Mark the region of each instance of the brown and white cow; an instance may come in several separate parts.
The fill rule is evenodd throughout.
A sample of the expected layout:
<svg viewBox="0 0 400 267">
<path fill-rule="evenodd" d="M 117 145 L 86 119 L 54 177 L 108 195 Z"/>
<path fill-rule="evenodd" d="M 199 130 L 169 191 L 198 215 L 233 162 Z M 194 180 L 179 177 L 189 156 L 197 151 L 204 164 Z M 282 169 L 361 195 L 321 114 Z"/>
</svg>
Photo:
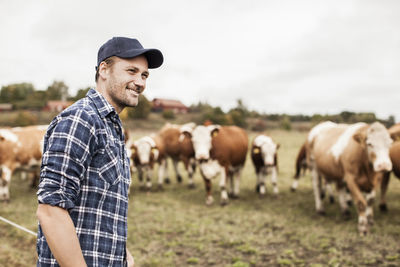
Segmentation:
<svg viewBox="0 0 400 267">
<path fill-rule="evenodd" d="M 256 191 L 261 195 L 265 195 L 265 188 L 266 178 L 267 174 L 271 174 L 271 182 L 273 186 L 273 190 L 274 194 L 278 194 L 279 191 L 277 185 L 278 161 L 277 151 L 280 145 L 274 142 L 271 137 L 264 135 L 258 135 L 253 141 L 252 145 L 251 154 L 252 161 L 257 175 L 257 180 Z"/>
<path fill-rule="evenodd" d="M 388 130 L 391 137 L 394 141 L 390 148 L 389 154 L 393 165 L 392 173 L 398 178 L 400 178 L 400 123 L 398 123 L 389 128 Z M 383 176 L 381 186 L 380 203 L 379 207 L 381 211 L 387 211 L 386 196 L 387 191 L 390 179 L 391 172 L 386 172 Z"/>
<path fill-rule="evenodd" d="M 154 170 L 154 166 L 157 162 L 160 165 L 159 170 L 158 180 L 158 184 L 159 188 L 162 188 L 163 180 L 163 170 L 164 170 L 161 166 L 165 165 L 165 160 L 164 145 L 160 137 L 156 136 L 145 136 L 135 141 L 130 147 L 131 153 L 131 159 L 138 172 L 138 177 L 140 184 L 140 188 L 143 189 L 147 187 L 148 191 L 152 186 L 152 173 Z M 146 176 L 146 185 L 144 185 L 144 181 L 143 177 L 144 173 Z"/>
<path fill-rule="evenodd" d="M 34 184 L 37 179 L 38 173 L 39 173 L 43 147 L 43 139 L 47 126 L 30 126 L 26 127 L 20 127 L 4 129 L 0 129 L 0 200 L 10 200 L 9 191 L 9 185 L 14 171 L 21 169 L 30 172 L 34 172 L 35 176 L 33 182 Z"/>
<path fill-rule="evenodd" d="M 158 134 L 164 144 L 164 148 L 165 156 L 171 158 L 172 160 L 178 183 L 182 183 L 182 176 L 178 168 L 179 161 L 182 161 L 186 170 L 187 170 L 189 178 L 188 184 L 189 188 L 194 188 L 193 176 L 196 166 L 194 158 L 194 152 L 193 145 L 191 140 L 190 133 L 195 126 L 195 123 L 186 123 L 188 124 L 181 125 L 167 124 L 162 128 Z M 163 166 L 164 170 L 164 173 L 168 173 L 167 169 L 167 162 L 166 160 Z M 166 184 L 170 182 L 168 176 L 165 180 Z"/>
<path fill-rule="evenodd" d="M 297 190 L 298 185 L 300 177 L 305 175 L 305 173 L 309 168 L 307 163 L 307 159 L 306 150 L 307 140 L 301 147 L 296 158 L 295 167 L 295 174 L 293 178 L 293 182 L 291 186 L 291 191 L 294 192 Z M 320 177 L 319 176 L 320 182 L 320 186 L 321 198 L 325 197 L 327 191 L 329 198 L 330 203 L 334 203 L 334 195 L 331 183 L 329 183 L 325 180 Z M 352 196 L 348 195 L 348 201 L 352 202 L 351 201 L 351 197 Z M 314 129 L 310 130 L 310 134 L 312 133 Z M 317 131 L 318 129 L 318 124 L 316 127 Z"/>
<path fill-rule="evenodd" d="M 211 193 L 211 179 L 220 173 L 221 175 L 220 185 L 221 193 L 221 205 L 227 204 L 228 200 L 227 183 L 230 182 L 230 192 L 233 198 L 238 197 L 239 193 L 239 187 L 240 175 L 245 162 L 248 146 L 248 138 L 246 132 L 241 128 L 234 126 L 220 126 L 216 125 L 204 126 L 200 125 L 195 128 L 192 133 L 192 139 L 196 160 L 199 164 L 200 171 L 204 180 L 207 193 L 206 204 L 208 205 L 212 204 L 213 200 Z"/>
<path fill-rule="evenodd" d="M 375 189 L 379 183 L 379 178 L 384 171 L 389 171 L 393 168 L 389 156 L 389 151 L 392 141 L 387 130 L 381 123 L 377 122 L 369 125 L 364 123 L 358 123 L 351 125 L 339 124 L 335 124 L 331 122 L 326 122 L 319 125 L 318 129 L 312 135 L 308 137 L 307 154 L 308 165 L 310 166 L 313 180 L 313 186 L 316 210 L 320 213 L 324 213 L 324 209 L 320 194 L 320 181 L 319 177 L 323 177 L 329 181 L 335 181 L 339 192 L 339 202 L 343 212 L 348 213 L 348 205 L 346 199 L 346 185 L 352 194 L 353 200 L 358 211 L 358 228 L 360 235 L 365 235 L 369 230 L 369 225 L 373 223 L 373 204 L 375 196 Z M 366 192 L 367 195 L 365 199 L 362 192 Z"/>
</svg>

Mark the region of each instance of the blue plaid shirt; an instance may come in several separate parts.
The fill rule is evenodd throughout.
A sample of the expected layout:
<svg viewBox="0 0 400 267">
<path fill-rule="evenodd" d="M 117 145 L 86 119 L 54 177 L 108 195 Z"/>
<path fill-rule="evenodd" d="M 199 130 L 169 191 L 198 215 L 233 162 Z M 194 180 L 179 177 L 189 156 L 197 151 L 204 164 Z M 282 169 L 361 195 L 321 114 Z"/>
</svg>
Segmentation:
<svg viewBox="0 0 400 267">
<path fill-rule="evenodd" d="M 84 257 L 88 266 L 126 266 L 126 258 L 128 194 L 130 180 L 129 161 L 125 147 L 121 122 L 114 108 L 108 103 L 104 97 L 92 88 L 85 98 L 78 101 L 55 117 L 49 126 L 45 136 L 39 188 L 37 193 L 39 203 L 47 204 L 60 207 L 67 210 L 72 218 Z M 51 252 L 39 223 L 37 243 L 38 261 L 36 266 L 59 266 Z"/>
</svg>

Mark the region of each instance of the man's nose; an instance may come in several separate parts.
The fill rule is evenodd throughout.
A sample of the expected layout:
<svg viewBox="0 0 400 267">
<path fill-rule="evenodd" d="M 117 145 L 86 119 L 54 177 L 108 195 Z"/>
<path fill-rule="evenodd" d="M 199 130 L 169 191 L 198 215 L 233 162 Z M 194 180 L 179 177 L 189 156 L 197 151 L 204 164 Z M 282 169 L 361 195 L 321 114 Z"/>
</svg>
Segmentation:
<svg viewBox="0 0 400 267">
<path fill-rule="evenodd" d="M 146 81 L 142 78 L 140 77 L 134 81 L 135 85 L 140 88 L 141 93 L 143 91 L 144 91 L 146 83 Z"/>
</svg>

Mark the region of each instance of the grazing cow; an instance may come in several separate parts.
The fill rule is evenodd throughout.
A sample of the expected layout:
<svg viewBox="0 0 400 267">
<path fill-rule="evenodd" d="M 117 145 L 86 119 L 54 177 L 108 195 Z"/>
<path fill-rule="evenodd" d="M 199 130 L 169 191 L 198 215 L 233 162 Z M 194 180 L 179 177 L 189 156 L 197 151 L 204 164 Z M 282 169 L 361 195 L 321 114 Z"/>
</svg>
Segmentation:
<svg viewBox="0 0 400 267">
<path fill-rule="evenodd" d="M 151 173 L 153 172 L 155 163 L 159 163 L 160 167 L 159 168 L 158 184 L 159 188 L 162 188 L 163 168 L 160 166 L 164 165 L 165 160 L 164 153 L 164 146 L 161 139 L 157 136 L 144 136 L 133 143 L 130 147 L 132 155 L 131 154 L 131 159 L 133 163 L 137 170 L 141 189 L 147 187 L 148 191 L 152 186 L 152 180 Z M 144 172 L 146 175 L 146 187 L 144 184 L 143 176 Z"/>
<path fill-rule="evenodd" d="M 4 129 L 0 129 L 0 200 L 4 200 L 8 201 L 10 199 L 9 192 L 9 184 L 14 171 L 19 170 L 34 172 L 35 176 L 32 185 L 33 187 L 38 178 L 43 147 L 43 139 L 47 126 L 30 126 L 26 127 L 20 127 Z"/>
<path fill-rule="evenodd" d="M 390 148 L 389 154 L 393 165 L 393 170 L 392 170 L 394 174 L 397 178 L 400 178 L 400 123 L 398 123 L 389 128 L 388 130 L 391 137 L 394 141 Z M 391 172 L 386 172 L 383 176 L 381 186 L 380 204 L 379 207 L 381 211 L 387 211 L 386 196 L 387 189 L 389 184 Z"/>
<path fill-rule="evenodd" d="M 170 157 L 172 160 L 178 184 L 182 182 L 182 176 L 178 168 L 178 162 L 182 161 L 187 172 L 189 177 L 188 186 L 190 188 L 194 188 L 193 176 L 196 166 L 194 158 L 194 151 L 192 143 L 190 136 L 190 133 L 195 126 L 195 123 L 186 123 L 188 124 L 180 125 L 167 124 L 160 130 L 159 135 L 161 139 L 164 146 L 165 157 Z M 163 166 L 164 172 L 162 173 L 167 173 L 167 162 L 166 160 Z M 168 176 L 165 180 L 166 184 L 170 182 Z"/>
<path fill-rule="evenodd" d="M 233 198 L 237 198 L 239 194 L 239 182 L 241 171 L 245 162 L 248 146 L 248 138 L 246 132 L 241 128 L 234 126 L 219 126 L 215 125 L 205 126 L 196 126 L 192 133 L 192 139 L 196 160 L 199 164 L 200 171 L 204 180 L 207 193 L 206 204 L 208 205 L 212 204 L 213 200 L 211 193 L 211 179 L 219 173 L 221 174 L 220 186 L 221 192 L 221 204 L 224 205 L 228 203 L 227 180 L 230 182 L 230 193 Z"/>
<path fill-rule="evenodd" d="M 275 143 L 269 136 L 263 135 L 258 135 L 253 141 L 252 145 L 251 154 L 252 161 L 257 175 L 257 180 L 256 191 L 261 195 L 265 195 L 265 182 L 267 174 L 271 174 L 271 182 L 273 186 L 273 190 L 274 194 L 278 194 L 277 179 L 278 166 L 277 157 L 277 151 L 280 145 Z"/>
<path fill-rule="evenodd" d="M 392 164 L 389 157 L 389 149 L 392 141 L 387 130 L 381 123 L 377 122 L 370 125 L 363 123 L 357 123 L 352 125 L 336 124 L 325 122 L 320 125 L 320 129 L 311 136 L 311 139 L 309 135 L 307 150 L 307 162 L 311 169 L 316 209 L 320 213 L 324 214 L 324 210 L 320 195 L 320 181 L 319 177 L 323 177 L 327 180 L 336 182 L 337 187 L 339 191 L 339 202 L 344 214 L 349 213 L 346 197 L 346 185 L 351 193 L 359 214 L 358 223 L 358 228 L 360 235 L 364 235 L 368 233 L 369 225 L 373 223 L 373 203 L 375 196 L 375 189 L 379 183 L 379 177 L 382 172 L 392 170 Z M 366 200 L 363 195 L 362 191 L 367 193 Z"/>
</svg>

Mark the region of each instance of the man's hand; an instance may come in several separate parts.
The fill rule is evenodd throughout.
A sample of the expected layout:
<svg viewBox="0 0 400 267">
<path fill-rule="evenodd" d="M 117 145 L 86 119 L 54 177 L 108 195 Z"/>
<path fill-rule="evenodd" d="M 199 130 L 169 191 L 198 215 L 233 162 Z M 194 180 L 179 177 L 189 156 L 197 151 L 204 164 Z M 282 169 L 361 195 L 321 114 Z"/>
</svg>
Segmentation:
<svg viewBox="0 0 400 267">
<path fill-rule="evenodd" d="M 128 267 L 134 267 L 134 259 L 132 255 L 126 247 L 127 261 L 127 263 Z"/>
</svg>

